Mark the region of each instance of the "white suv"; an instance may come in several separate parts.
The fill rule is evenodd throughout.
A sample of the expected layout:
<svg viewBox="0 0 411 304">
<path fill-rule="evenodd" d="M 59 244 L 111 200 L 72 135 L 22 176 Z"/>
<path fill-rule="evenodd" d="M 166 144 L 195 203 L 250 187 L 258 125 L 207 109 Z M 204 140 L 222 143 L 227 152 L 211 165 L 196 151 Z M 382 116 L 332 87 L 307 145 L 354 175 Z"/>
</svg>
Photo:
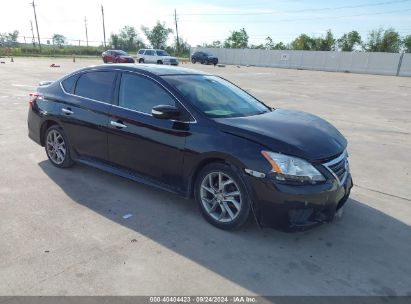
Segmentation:
<svg viewBox="0 0 411 304">
<path fill-rule="evenodd" d="M 137 62 L 142 63 L 154 63 L 161 64 L 174 65 L 178 65 L 179 63 L 176 57 L 173 57 L 169 55 L 166 51 L 158 49 L 140 49 L 137 53 Z"/>
</svg>

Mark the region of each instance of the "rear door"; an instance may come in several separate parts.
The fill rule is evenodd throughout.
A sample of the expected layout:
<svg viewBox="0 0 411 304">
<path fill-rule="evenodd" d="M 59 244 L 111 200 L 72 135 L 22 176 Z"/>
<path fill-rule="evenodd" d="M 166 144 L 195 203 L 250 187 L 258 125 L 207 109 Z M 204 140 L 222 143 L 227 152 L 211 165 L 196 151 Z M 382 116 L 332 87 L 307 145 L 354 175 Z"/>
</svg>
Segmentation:
<svg viewBox="0 0 411 304">
<path fill-rule="evenodd" d="M 153 50 L 146 50 L 145 54 L 144 59 L 146 63 L 154 63 L 155 61 L 155 54 Z"/>
<path fill-rule="evenodd" d="M 176 100 L 164 87 L 154 80 L 141 74 L 124 72 L 121 77 L 118 100 L 118 106 L 113 106 L 110 113 L 109 125 L 111 129 L 108 136 L 109 161 L 132 170 L 150 178 L 178 189 L 182 187 L 182 177 L 183 151 L 185 143 L 185 139 L 189 134 L 189 123 L 156 118 L 151 115 L 151 108 L 157 105 L 178 105 Z"/>
<path fill-rule="evenodd" d="M 112 105 L 114 87 L 117 74 L 115 71 L 98 71 L 94 70 L 85 72 L 78 75 L 75 84 L 69 91 L 66 91 L 66 97 L 64 101 L 58 103 L 60 120 L 69 140 L 71 146 L 76 154 L 81 156 L 94 158 L 102 160 L 107 160 L 107 135 L 108 115 Z"/>
</svg>

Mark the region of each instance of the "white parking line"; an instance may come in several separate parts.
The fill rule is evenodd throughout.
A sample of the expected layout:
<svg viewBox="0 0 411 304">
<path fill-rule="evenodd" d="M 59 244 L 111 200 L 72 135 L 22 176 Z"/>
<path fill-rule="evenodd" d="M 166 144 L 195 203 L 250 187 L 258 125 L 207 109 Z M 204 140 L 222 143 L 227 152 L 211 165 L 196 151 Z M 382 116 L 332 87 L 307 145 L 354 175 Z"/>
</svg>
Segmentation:
<svg viewBox="0 0 411 304">
<path fill-rule="evenodd" d="M 12 84 L 12 86 L 19 87 L 37 87 L 32 85 L 17 84 Z"/>
</svg>

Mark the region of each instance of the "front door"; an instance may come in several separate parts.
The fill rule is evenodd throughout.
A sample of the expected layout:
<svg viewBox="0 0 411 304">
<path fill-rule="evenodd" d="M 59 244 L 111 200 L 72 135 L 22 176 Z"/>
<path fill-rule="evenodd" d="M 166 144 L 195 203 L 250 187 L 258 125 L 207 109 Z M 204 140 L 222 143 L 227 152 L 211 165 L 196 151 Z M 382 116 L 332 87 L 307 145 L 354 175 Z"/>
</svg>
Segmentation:
<svg viewBox="0 0 411 304">
<path fill-rule="evenodd" d="M 109 160 L 114 163 L 177 189 L 182 188 L 182 179 L 183 151 L 185 144 L 185 139 L 188 134 L 189 123 L 156 118 L 151 115 L 151 109 L 157 105 L 176 105 L 177 101 L 169 92 L 153 79 L 140 74 L 124 72 L 121 77 L 118 98 L 118 106 L 113 106 L 110 113 L 109 123 L 110 131 L 108 137 Z"/>
</svg>

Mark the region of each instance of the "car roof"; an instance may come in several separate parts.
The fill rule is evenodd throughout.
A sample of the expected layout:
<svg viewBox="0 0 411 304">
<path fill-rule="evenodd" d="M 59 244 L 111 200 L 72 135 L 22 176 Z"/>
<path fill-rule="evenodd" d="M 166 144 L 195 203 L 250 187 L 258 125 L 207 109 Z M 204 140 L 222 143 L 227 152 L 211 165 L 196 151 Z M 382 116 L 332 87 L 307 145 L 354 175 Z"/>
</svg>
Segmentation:
<svg viewBox="0 0 411 304">
<path fill-rule="evenodd" d="M 147 72 L 158 76 L 175 75 L 209 75 L 209 74 L 196 70 L 180 67 L 169 66 L 165 65 L 143 64 L 111 64 L 109 65 L 105 64 L 100 65 L 90 66 L 80 70 L 82 71 L 103 69 L 106 70 L 108 69 L 141 72 Z"/>
</svg>

